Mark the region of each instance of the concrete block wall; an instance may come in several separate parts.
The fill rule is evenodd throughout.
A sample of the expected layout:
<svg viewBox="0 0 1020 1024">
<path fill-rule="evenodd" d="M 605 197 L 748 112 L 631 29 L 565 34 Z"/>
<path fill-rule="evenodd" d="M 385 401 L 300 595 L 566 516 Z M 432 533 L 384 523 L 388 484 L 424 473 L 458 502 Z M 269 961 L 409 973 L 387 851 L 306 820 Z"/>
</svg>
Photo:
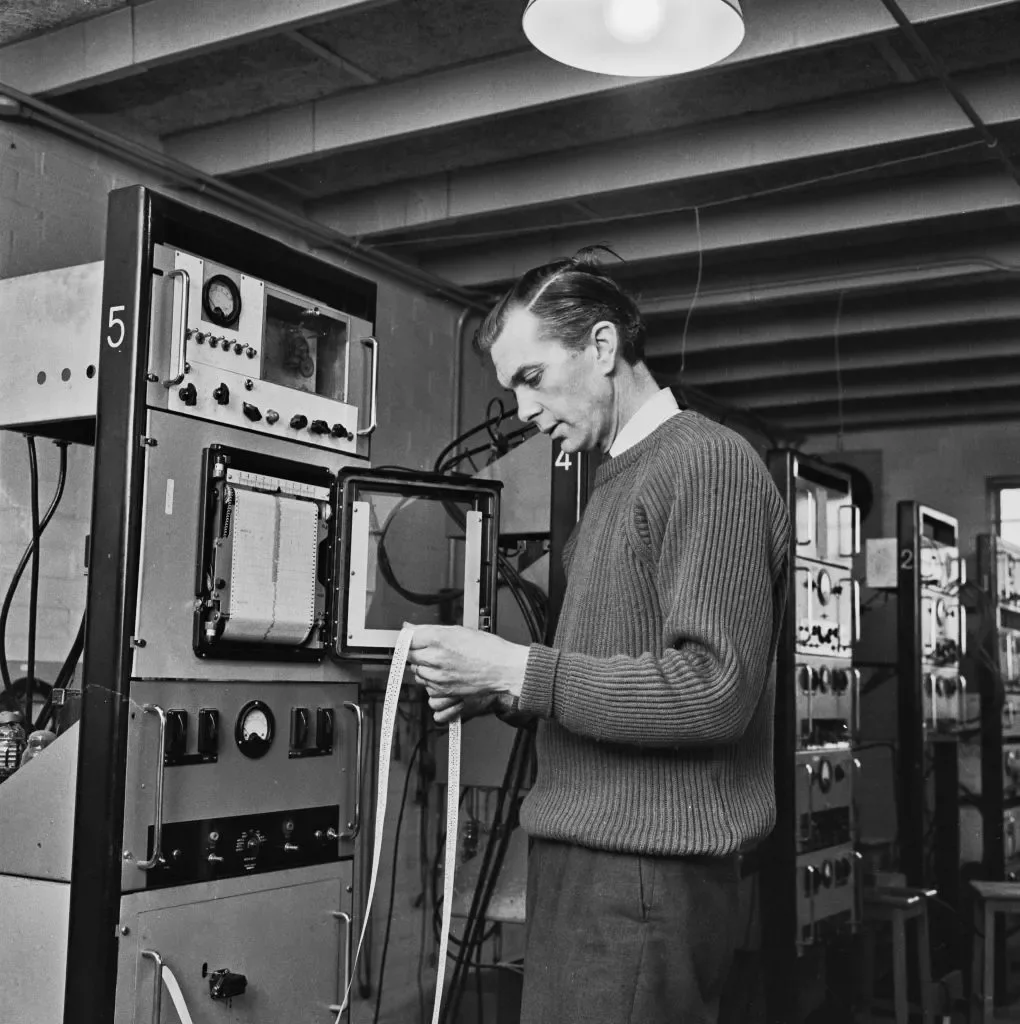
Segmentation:
<svg viewBox="0 0 1020 1024">
<path fill-rule="evenodd" d="M 174 195 L 176 191 L 144 172 L 33 126 L 0 121 L 0 279 L 103 259 L 108 191 L 131 184 L 147 184 Z M 454 331 L 461 309 L 318 251 L 320 257 L 379 281 L 377 332 L 380 341 L 379 428 L 373 442 L 373 464 L 428 468 L 449 439 L 457 396 L 453 395 Z M 37 656 L 44 666 L 62 661 L 74 637 L 84 603 L 83 548 L 91 511 L 92 450 L 74 445 L 69 450 L 69 474 L 63 501 L 43 540 Z M 419 823 L 416 808 L 407 808 L 400 845 L 394 917 L 381 1022 L 411 1021 L 418 1017 L 419 911 L 412 905 L 420 890 Z M 5 591 L 30 534 L 26 440 L 20 435 L 0 430 L 0 595 Z M 28 590 L 26 577 L 11 615 L 8 646 L 15 672 L 26 651 Z M 205 198 L 177 192 L 183 200 L 243 223 L 300 249 L 309 248 L 299 238 L 260 223 L 258 219 L 220 210 Z M 58 454 L 51 441 L 38 440 L 42 511 L 47 506 L 56 478 Z M 391 838 L 412 744 L 404 739 L 402 757 L 392 768 L 387 833 Z M 380 885 L 371 955 L 374 975 L 378 968 L 389 888 Z M 433 945 L 429 924 L 423 979 L 428 998 L 434 984 Z M 354 999 L 354 1024 L 373 1020 L 374 999 Z M 389 880 L 392 847 L 385 849 L 380 877 Z"/>
</svg>

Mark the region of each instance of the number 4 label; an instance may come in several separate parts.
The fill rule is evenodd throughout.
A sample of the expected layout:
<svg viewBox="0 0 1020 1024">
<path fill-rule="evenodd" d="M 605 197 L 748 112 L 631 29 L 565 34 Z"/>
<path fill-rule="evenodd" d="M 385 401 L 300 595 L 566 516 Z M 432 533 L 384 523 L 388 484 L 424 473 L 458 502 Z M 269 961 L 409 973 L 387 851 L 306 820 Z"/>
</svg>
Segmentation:
<svg viewBox="0 0 1020 1024">
<path fill-rule="evenodd" d="M 569 454 L 561 450 L 557 456 L 554 463 L 555 466 L 569 471 L 572 467 L 572 462 Z"/>
</svg>

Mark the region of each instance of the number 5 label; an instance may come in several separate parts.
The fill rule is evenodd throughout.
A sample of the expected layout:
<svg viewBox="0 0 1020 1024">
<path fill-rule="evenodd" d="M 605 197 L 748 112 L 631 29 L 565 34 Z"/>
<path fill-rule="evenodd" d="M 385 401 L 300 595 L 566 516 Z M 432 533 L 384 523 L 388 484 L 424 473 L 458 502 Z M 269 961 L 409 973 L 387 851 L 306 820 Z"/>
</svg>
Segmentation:
<svg viewBox="0 0 1020 1024">
<path fill-rule="evenodd" d="M 107 335 L 106 340 L 108 345 L 114 349 L 119 348 L 125 339 L 126 331 L 125 321 L 116 315 L 125 311 L 126 307 L 123 305 L 114 305 L 109 308 L 108 323 L 108 327 L 112 329 L 116 328 L 119 334 L 115 339 L 112 333 Z"/>
</svg>

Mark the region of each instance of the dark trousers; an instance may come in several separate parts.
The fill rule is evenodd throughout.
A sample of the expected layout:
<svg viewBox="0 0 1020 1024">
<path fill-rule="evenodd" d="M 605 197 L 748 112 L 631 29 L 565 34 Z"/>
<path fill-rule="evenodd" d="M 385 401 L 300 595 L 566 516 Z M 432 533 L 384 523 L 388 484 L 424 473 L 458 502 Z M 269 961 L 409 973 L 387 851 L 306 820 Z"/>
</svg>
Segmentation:
<svg viewBox="0 0 1020 1024">
<path fill-rule="evenodd" d="M 741 933 L 739 869 L 737 858 L 661 858 L 609 853 L 536 839 L 529 854 L 525 971 L 521 1024 L 717 1024 L 720 998 Z"/>
</svg>

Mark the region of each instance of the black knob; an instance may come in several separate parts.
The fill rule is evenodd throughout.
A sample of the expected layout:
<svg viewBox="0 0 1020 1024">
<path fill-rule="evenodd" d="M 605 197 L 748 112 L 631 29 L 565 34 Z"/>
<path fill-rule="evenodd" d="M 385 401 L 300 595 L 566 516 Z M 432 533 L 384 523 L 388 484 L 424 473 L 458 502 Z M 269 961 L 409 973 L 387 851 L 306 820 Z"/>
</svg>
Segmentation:
<svg viewBox="0 0 1020 1024">
<path fill-rule="evenodd" d="M 224 351 L 229 351 L 231 343 L 229 339 L 225 337 L 219 338 L 221 346 Z"/>
<path fill-rule="evenodd" d="M 265 418 L 267 423 L 271 425 L 275 424 L 279 420 L 280 414 L 276 411 L 271 409 L 267 410 Z"/>
<path fill-rule="evenodd" d="M 179 389 L 179 397 L 187 406 L 192 407 L 197 404 L 197 389 L 193 383 L 189 383 Z"/>
<path fill-rule="evenodd" d="M 245 416 L 252 421 L 258 421 L 262 419 L 262 414 L 258 407 L 250 403 L 245 402 L 243 405 L 243 411 Z"/>
<path fill-rule="evenodd" d="M 257 353 L 256 349 L 250 345 L 248 345 L 245 350 L 246 354 L 248 358 L 254 358 Z"/>
<path fill-rule="evenodd" d="M 203 344 L 205 341 L 205 335 L 199 331 L 194 331 L 194 341 L 198 344 Z M 189 336 L 191 333 L 189 329 Z"/>
<path fill-rule="evenodd" d="M 321 435 L 330 433 L 330 428 L 327 422 L 324 420 L 318 419 L 320 420 L 313 420 L 309 427 L 310 432 Z"/>
<path fill-rule="evenodd" d="M 799 687 L 803 693 L 808 693 L 812 687 L 812 671 L 808 666 L 802 665 L 797 666 L 796 674 Z"/>
<path fill-rule="evenodd" d="M 343 424 L 337 423 L 332 425 L 330 432 L 333 437 L 346 439 L 347 440 L 353 439 L 353 435 Z"/>
<path fill-rule="evenodd" d="M 308 420 L 306 416 L 299 414 L 292 416 L 290 423 L 290 428 L 298 430 L 303 429 L 308 425 Z"/>
<path fill-rule="evenodd" d="M 233 347 L 235 354 L 241 354 L 244 350 L 244 346 L 240 342 L 236 342 Z"/>
<path fill-rule="evenodd" d="M 832 685 L 833 691 L 837 694 L 842 694 L 848 689 L 848 674 L 846 670 L 842 669 L 835 669 L 832 673 Z"/>
<path fill-rule="evenodd" d="M 187 744 L 188 712 L 184 710 L 169 710 L 167 714 L 167 731 L 165 753 L 166 760 L 172 762 L 180 758 L 186 752 Z"/>
<path fill-rule="evenodd" d="M 221 382 L 213 391 L 212 394 L 214 399 L 218 404 L 223 405 L 228 404 L 230 396 L 229 388 L 226 384 Z"/>
</svg>

